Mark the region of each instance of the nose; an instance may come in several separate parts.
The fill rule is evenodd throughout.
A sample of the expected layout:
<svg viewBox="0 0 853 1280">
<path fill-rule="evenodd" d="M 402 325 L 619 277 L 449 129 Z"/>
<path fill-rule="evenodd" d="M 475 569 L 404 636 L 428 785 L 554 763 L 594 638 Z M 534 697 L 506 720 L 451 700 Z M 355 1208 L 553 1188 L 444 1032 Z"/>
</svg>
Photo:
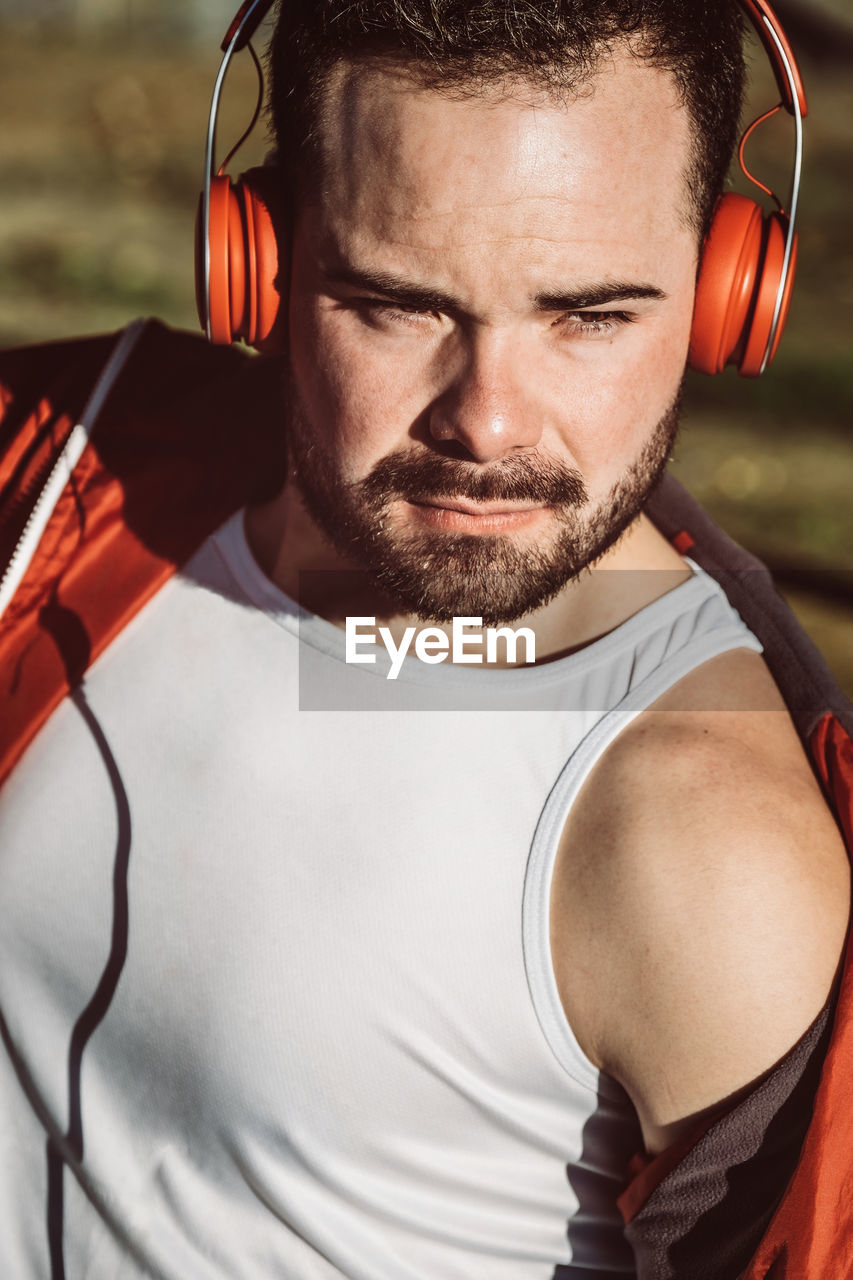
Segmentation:
<svg viewBox="0 0 853 1280">
<path fill-rule="evenodd" d="M 458 370 L 431 406 L 428 428 L 434 440 L 459 443 L 474 460 L 483 463 L 495 461 L 514 450 L 534 448 L 539 442 L 542 432 L 542 413 L 537 409 L 535 371 L 525 364 L 521 353 L 509 334 L 481 333 L 470 338 L 461 352 Z"/>
</svg>

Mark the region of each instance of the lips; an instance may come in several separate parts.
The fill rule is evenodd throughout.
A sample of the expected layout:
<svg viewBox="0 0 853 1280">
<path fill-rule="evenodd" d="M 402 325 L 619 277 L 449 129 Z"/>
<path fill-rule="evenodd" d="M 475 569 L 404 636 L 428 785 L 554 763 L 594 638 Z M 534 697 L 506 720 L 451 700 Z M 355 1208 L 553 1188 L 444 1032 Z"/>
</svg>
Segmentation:
<svg viewBox="0 0 853 1280">
<path fill-rule="evenodd" d="M 477 502 L 470 499 L 454 498 L 407 498 L 411 517 L 423 526 L 441 532 L 479 536 L 517 533 L 539 524 L 550 508 L 542 504 L 509 504 L 506 499 L 489 502 Z"/>
<path fill-rule="evenodd" d="M 504 502 L 483 503 L 461 498 L 421 498 L 410 500 L 413 505 L 454 512 L 474 517 L 486 517 L 519 515 L 541 509 L 543 504 L 539 503 L 519 504 L 508 504 Z"/>
</svg>

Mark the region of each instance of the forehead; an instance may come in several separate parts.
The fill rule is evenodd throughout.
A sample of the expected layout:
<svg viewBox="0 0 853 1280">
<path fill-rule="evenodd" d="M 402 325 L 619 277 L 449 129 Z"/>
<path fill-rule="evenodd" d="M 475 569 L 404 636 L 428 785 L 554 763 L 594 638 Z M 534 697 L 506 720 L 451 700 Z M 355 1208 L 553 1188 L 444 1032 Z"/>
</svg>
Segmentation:
<svg viewBox="0 0 853 1280">
<path fill-rule="evenodd" d="M 551 93 L 521 80 L 505 80 L 469 92 L 426 87 L 402 67 L 340 63 L 327 84 L 321 117 L 322 173 L 318 228 L 349 254 L 369 253 L 381 246 L 387 254 L 456 255 L 465 248 L 494 253 L 523 246 L 528 257 L 549 256 L 555 244 L 604 259 L 614 249 L 663 249 L 672 236 L 689 237 L 687 179 L 692 138 L 689 119 L 670 75 L 618 49 L 603 58 L 597 73 L 572 94 Z"/>
</svg>

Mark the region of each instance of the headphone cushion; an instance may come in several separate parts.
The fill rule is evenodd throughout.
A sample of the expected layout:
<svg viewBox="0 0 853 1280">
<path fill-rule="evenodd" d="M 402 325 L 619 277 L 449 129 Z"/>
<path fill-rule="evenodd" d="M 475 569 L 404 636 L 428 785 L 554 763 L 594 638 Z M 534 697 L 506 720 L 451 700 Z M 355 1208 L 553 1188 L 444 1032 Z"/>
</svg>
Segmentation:
<svg viewBox="0 0 853 1280">
<path fill-rule="evenodd" d="M 710 374 L 718 374 L 737 355 L 747 336 L 746 332 L 761 271 L 765 233 L 762 209 L 753 201 L 736 193 L 725 193 L 718 202 L 703 250 L 695 297 L 689 358 L 692 368 Z"/>
<path fill-rule="evenodd" d="M 266 349 L 278 345 L 284 321 L 282 298 L 288 292 L 279 276 L 279 241 L 275 225 L 283 226 L 281 217 L 274 216 L 279 210 L 281 199 L 278 187 L 281 180 L 280 169 L 268 166 L 250 169 L 238 180 L 243 193 L 247 229 L 247 243 L 250 247 L 251 259 L 248 274 L 250 285 L 245 331 L 241 335 L 245 341 L 261 349 Z"/>
<path fill-rule="evenodd" d="M 776 303 L 783 272 L 787 227 L 786 219 L 780 213 L 772 213 L 766 220 L 764 253 L 755 304 L 739 367 L 741 376 L 756 377 L 760 375 L 776 309 Z M 795 235 L 787 281 L 780 308 L 777 328 L 767 362 L 768 367 L 774 357 L 787 319 L 796 269 L 797 241 Z"/>
</svg>

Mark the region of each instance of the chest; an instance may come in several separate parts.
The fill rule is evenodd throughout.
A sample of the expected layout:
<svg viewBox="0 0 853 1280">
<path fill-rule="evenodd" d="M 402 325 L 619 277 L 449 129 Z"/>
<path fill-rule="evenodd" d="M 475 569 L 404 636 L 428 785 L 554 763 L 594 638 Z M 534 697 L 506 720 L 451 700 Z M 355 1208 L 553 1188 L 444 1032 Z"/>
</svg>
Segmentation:
<svg viewBox="0 0 853 1280">
<path fill-rule="evenodd" d="M 566 1256 L 567 1164 L 583 1156 L 605 1187 L 617 1188 L 633 1123 L 623 1107 L 566 1074 L 543 1033 L 530 993 L 522 933 L 522 909 L 529 855 L 546 796 L 587 722 L 577 713 L 307 713 L 299 709 L 298 673 L 266 631 L 245 639 L 258 658 L 253 671 L 233 669 L 233 648 L 201 643 L 214 629 L 196 614 L 174 661 L 164 644 L 118 647 L 40 734 L 4 791 L 0 808 L 0 1003 L 27 1070 L 37 1076 L 40 1104 L 62 1130 L 70 1112 L 69 1079 L 75 1078 L 86 1141 L 85 1178 L 94 1190 L 126 1182 L 128 1212 L 169 1221 L 181 1204 L 180 1233 L 214 1230 L 204 1206 L 214 1183 L 253 1212 L 257 1195 L 287 1227 L 277 1245 L 285 1259 L 307 1205 L 321 1206 L 309 1238 L 320 1251 L 354 1228 L 387 1240 L 390 1221 L 410 1248 L 421 1234 L 411 1220 L 446 1224 L 425 1274 L 447 1273 L 444 1253 L 556 1259 Z M 100 1005 L 82 1051 L 82 1069 L 68 1076 L 73 1028 L 96 997 Z M 146 1171 L 157 1167 L 169 1152 L 169 1195 Z M 240 1248 L 224 1220 L 214 1226 L 223 1250 Z M 604 1231 L 616 1237 L 618 1220 L 609 1197 Z M 355 1178 L 367 1190 L 357 1207 L 348 1194 Z M 174 1187 L 208 1188 L 178 1198 Z"/>
</svg>

